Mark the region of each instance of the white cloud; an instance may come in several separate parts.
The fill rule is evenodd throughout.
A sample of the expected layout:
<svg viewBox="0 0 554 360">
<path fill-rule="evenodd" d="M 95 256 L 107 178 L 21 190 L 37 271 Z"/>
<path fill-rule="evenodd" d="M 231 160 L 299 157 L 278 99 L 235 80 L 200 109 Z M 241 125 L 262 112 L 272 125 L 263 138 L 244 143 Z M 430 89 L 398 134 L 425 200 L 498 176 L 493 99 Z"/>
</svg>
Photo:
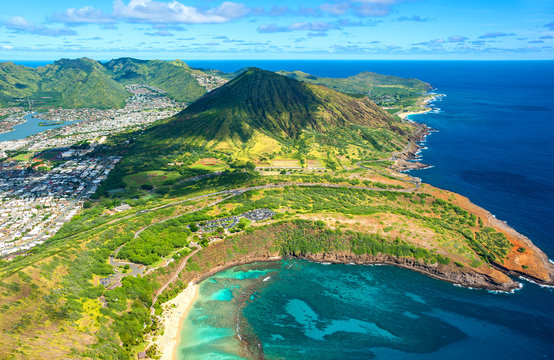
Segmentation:
<svg viewBox="0 0 554 360">
<path fill-rule="evenodd" d="M 330 22 L 297 22 L 284 26 L 280 26 L 274 23 L 258 26 L 257 31 L 261 33 L 269 33 L 286 32 L 299 31 L 322 32 L 326 32 L 330 30 L 339 30 L 345 27 L 350 27 L 373 26 L 380 22 L 374 21 L 351 21 L 347 19 L 340 19 Z"/>
<path fill-rule="evenodd" d="M 226 1 L 219 6 L 205 10 L 190 6 L 186 6 L 177 1 L 167 2 L 163 2 L 152 0 L 131 0 L 127 5 L 121 0 L 114 1 L 114 11 L 113 16 L 131 22 L 156 23 L 185 23 L 189 24 L 208 23 L 224 23 L 244 16 L 249 12 L 248 8 L 241 4 Z"/>
<path fill-rule="evenodd" d="M 90 6 L 86 6 L 80 9 L 72 8 L 68 9 L 64 12 L 56 13 L 50 17 L 51 21 L 63 23 L 72 25 L 91 24 L 108 24 L 116 22 L 110 15 L 106 14 L 100 10 L 94 8 Z"/>
<path fill-rule="evenodd" d="M 61 36 L 75 35 L 77 34 L 74 30 L 67 28 L 53 28 L 31 22 L 20 16 L 14 16 L 4 23 L 5 27 L 10 30 L 21 33 L 27 33 L 39 35 L 58 37 Z"/>
<path fill-rule="evenodd" d="M 451 36 L 448 38 L 448 42 L 464 42 L 469 39 L 468 38 L 463 36 L 459 36 L 455 35 L 457 36 Z"/>
<path fill-rule="evenodd" d="M 515 35 L 514 33 L 494 32 L 487 32 L 487 33 L 480 36 L 479 35 L 479 39 L 492 39 L 500 37 L 512 36 L 516 36 Z"/>
<path fill-rule="evenodd" d="M 327 13 L 333 15 L 340 15 L 344 14 L 349 10 L 350 6 L 350 4 L 346 3 L 337 3 L 333 4 L 325 3 L 320 6 L 319 9 L 325 13 Z"/>
<path fill-rule="evenodd" d="M 206 14 L 221 16 L 228 19 L 234 19 L 243 17 L 249 13 L 249 9 L 245 5 L 237 3 L 226 1 L 219 6 L 208 10 Z"/>
<path fill-rule="evenodd" d="M 257 31 L 261 33 L 269 33 L 284 32 L 299 31 L 324 32 L 333 29 L 337 29 L 337 25 L 332 23 L 322 22 L 298 22 L 285 26 L 279 26 L 275 24 L 261 25 L 258 27 Z"/>
</svg>

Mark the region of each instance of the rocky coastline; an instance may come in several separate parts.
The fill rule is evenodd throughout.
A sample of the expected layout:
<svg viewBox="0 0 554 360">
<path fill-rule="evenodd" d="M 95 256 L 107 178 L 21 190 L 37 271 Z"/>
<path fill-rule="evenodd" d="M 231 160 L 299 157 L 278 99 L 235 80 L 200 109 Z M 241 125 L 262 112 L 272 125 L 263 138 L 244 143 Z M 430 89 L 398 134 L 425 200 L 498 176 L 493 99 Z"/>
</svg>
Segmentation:
<svg viewBox="0 0 554 360">
<path fill-rule="evenodd" d="M 329 253 L 313 254 L 292 255 L 289 257 L 321 263 L 347 264 L 360 265 L 389 265 L 407 269 L 426 275 L 433 278 L 451 283 L 460 286 L 468 288 L 507 292 L 511 292 L 520 287 L 519 283 L 511 279 L 507 282 L 503 282 L 493 276 L 476 272 L 469 268 L 461 270 L 452 265 L 430 264 L 416 259 L 386 255 L 358 255 L 350 253 L 333 254 Z"/>
<path fill-rule="evenodd" d="M 394 161 L 393 170 L 400 172 L 405 172 L 405 171 L 429 168 L 431 166 L 418 161 L 419 153 L 422 148 L 421 143 L 425 141 L 426 138 L 433 130 L 424 124 L 418 123 L 413 123 L 417 128 L 406 147 L 403 151 L 394 154 L 390 159 Z"/>
<path fill-rule="evenodd" d="M 506 276 L 497 276 L 493 274 L 481 273 L 469 267 L 459 268 L 453 264 L 446 265 L 435 263 L 427 263 L 418 259 L 383 254 L 375 255 L 364 254 L 360 255 L 348 252 L 340 253 L 319 253 L 297 254 L 293 253 L 284 255 L 269 254 L 261 256 L 257 254 L 252 256 L 245 254 L 242 258 L 220 264 L 211 269 L 196 276 L 191 282 L 196 285 L 213 275 L 232 267 L 259 262 L 267 262 L 280 261 L 286 259 L 295 259 L 321 263 L 360 265 L 389 265 L 415 271 L 433 278 L 468 288 L 510 292 L 520 287 L 518 282 Z M 534 276 L 528 273 L 518 272 L 499 266 L 493 265 L 504 275 L 524 276 L 540 285 L 554 285 L 552 277 L 548 280 Z M 551 266 L 552 273 L 554 273 L 554 266 Z"/>
<path fill-rule="evenodd" d="M 256 252 L 242 255 L 230 261 L 222 261 L 207 271 L 195 273 L 191 279 L 188 288 L 175 299 L 166 304 L 162 322 L 166 326 L 170 324 L 167 335 L 152 342 L 157 344 L 163 359 L 177 360 L 176 348 L 179 340 L 178 336 L 184 320 L 195 298 L 199 283 L 213 275 L 232 267 L 259 262 L 272 262 L 287 259 L 295 259 L 328 264 L 369 265 L 388 265 L 408 269 L 439 280 L 445 281 L 454 285 L 471 289 L 481 289 L 495 292 L 512 293 L 523 285 L 509 276 L 515 276 L 522 277 L 537 284 L 550 286 L 554 285 L 554 266 L 543 253 L 534 246 L 530 240 L 491 215 L 488 221 L 515 237 L 534 253 L 536 249 L 541 255 L 538 260 L 544 262 L 537 267 L 545 270 L 541 272 L 534 272 L 532 268 L 526 272 L 514 271 L 509 265 L 503 266 L 493 264 L 493 268 L 486 267 L 474 268 L 467 267 L 461 268 L 452 263 L 447 265 L 435 263 L 428 263 L 418 259 L 381 254 L 377 255 L 362 254 L 360 255 L 349 252 L 307 254 L 293 253 L 283 255 L 273 252 Z M 213 251 L 218 251 L 215 245 Z M 204 251 L 210 251 L 209 247 Z M 174 302 L 176 306 L 172 309 Z"/>
</svg>

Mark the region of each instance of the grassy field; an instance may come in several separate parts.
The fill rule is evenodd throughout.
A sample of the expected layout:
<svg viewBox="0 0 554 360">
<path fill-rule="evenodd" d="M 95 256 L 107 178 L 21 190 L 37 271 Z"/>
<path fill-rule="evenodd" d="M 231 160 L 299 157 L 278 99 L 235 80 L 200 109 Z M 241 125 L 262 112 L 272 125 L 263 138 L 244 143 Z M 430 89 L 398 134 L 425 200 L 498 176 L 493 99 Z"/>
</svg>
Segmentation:
<svg viewBox="0 0 554 360">
<path fill-rule="evenodd" d="M 277 168 L 300 168 L 301 166 L 300 162 L 298 160 L 292 159 L 278 159 L 276 160 L 272 160 L 272 167 Z"/>
<path fill-rule="evenodd" d="M 34 152 L 31 152 L 27 153 L 23 153 L 9 159 L 7 160 L 10 161 L 16 161 L 27 162 L 31 160 L 35 154 Z"/>
<path fill-rule="evenodd" d="M 215 158 L 204 158 L 200 159 L 192 165 L 188 166 L 192 169 L 204 170 L 213 171 L 222 171 L 228 168 L 227 164 L 223 161 Z"/>
<path fill-rule="evenodd" d="M 319 160 L 307 160 L 307 167 L 310 168 L 325 168 L 324 164 Z"/>
<path fill-rule="evenodd" d="M 60 156 L 63 151 L 59 150 L 50 150 L 43 152 L 38 155 L 37 154 L 37 158 L 44 159 L 42 160 L 47 160 L 51 161 L 55 159 L 59 156 Z"/>
<path fill-rule="evenodd" d="M 156 188 L 161 186 L 166 181 L 171 180 L 175 180 L 179 177 L 179 173 L 175 172 L 171 172 L 155 170 L 153 171 L 147 171 L 134 174 L 130 175 L 124 177 L 123 182 L 129 187 L 139 187 L 143 185 L 150 185 Z"/>
</svg>

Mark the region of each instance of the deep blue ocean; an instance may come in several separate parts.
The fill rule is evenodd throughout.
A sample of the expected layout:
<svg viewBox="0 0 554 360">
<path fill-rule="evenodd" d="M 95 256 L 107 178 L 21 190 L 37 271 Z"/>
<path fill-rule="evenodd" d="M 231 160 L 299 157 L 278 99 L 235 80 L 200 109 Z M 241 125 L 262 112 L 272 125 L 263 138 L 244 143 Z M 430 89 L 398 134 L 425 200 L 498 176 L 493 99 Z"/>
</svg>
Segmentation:
<svg viewBox="0 0 554 360">
<path fill-rule="evenodd" d="M 241 266 L 210 278 L 200 284 L 200 295 L 185 323 L 178 352 L 180 359 L 235 358 L 242 353 L 234 333 L 238 323 L 252 343 L 260 342 L 268 359 L 554 359 L 554 290 L 523 281 L 524 287 L 513 294 L 493 294 L 486 291 L 463 289 L 407 270 L 384 266 L 321 265 L 304 262 L 281 262 Z M 528 237 L 554 260 L 554 61 L 272 61 L 240 60 L 226 61 L 186 61 L 192 66 L 231 72 L 250 65 L 270 70 L 299 70 L 319 76 L 342 77 L 365 71 L 420 79 L 431 84 L 437 93 L 447 95 L 433 104 L 435 112 L 413 116 L 412 120 L 425 123 L 437 131 L 428 137 L 421 161 L 434 167 L 411 173 L 429 184 L 465 195 Z M 244 291 L 252 294 L 244 302 Z M 44 65 L 36 62 L 27 66 Z"/>
<path fill-rule="evenodd" d="M 513 294 L 495 294 L 485 291 L 460 288 L 407 270 L 386 266 L 370 266 L 324 265 L 305 262 L 280 262 L 272 265 L 258 264 L 238 267 L 200 283 L 200 295 L 186 321 L 178 350 L 180 359 L 235 358 L 242 354 L 235 335 L 237 323 L 243 336 L 253 344 L 260 342 L 268 359 L 537 359 L 554 358 L 554 290 L 523 281 L 523 288 Z M 412 173 L 430 184 L 462 194 L 507 222 L 554 258 L 554 61 L 489 61 L 485 62 L 457 61 L 188 61 L 191 66 L 233 71 L 249 65 L 271 70 L 301 70 L 318 76 L 343 77 L 366 71 L 421 79 L 431 84 L 436 92 L 447 95 L 433 104 L 435 112 L 413 116 L 412 120 L 425 123 L 437 131 L 428 137 L 421 161 L 434 167 Z M 252 293 L 245 303 L 244 292 Z"/>
</svg>

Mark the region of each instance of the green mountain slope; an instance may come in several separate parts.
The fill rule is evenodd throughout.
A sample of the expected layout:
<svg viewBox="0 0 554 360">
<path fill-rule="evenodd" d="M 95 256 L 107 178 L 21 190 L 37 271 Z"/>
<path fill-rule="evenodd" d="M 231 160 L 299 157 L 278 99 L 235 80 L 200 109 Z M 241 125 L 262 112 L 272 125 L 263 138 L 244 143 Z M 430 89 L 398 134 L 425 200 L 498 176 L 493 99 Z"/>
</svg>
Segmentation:
<svg viewBox="0 0 554 360">
<path fill-rule="evenodd" d="M 124 106 L 125 101 L 130 95 L 123 85 L 113 80 L 99 62 L 85 58 L 79 59 L 61 59 L 50 65 L 34 69 L 11 63 L 0 63 L 0 105 L 7 106 L 27 106 L 29 101 L 36 107 L 56 107 L 77 108 L 81 107 L 116 108 Z"/>
<path fill-rule="evenodd" d="M 81 107 L 116 108 L 124 106 L 124 100 L 130 95 L 124 90 L 124 85 L 133 83 L 146 84 L 158 87 L 167 92 L 168 96 L 178 101 L 190 103 L 200 98 L 209 90 L 217 88 L 226 81 L 239 77 L 249 69 L 242 69 L 233 73 L 225 73 L 217 70 L 199 69 L 192 68 L 182 61 L 141 60 L 130 58 L 115 59 L 103 64 L 87 58 L 79 59 L 63 59 L 49 65 L 35 69 L 7 62 L 0 64 L 0 106 L 27 106 L 30 100 L 35 108 L 54 107 Z M 368 97 L 381 106 L 405 108 L 416 103 L 421 97 L 421 93 L 428 91 L 431 86 L 416 79 L 408 79 L 365 72 L 346 78 L 327 78 L 313 76 L 299 71 L 289 72 L 281 71 L 279 74 L 308 83 L 324 86 L 357 97 Z"/>
<path fill-rule="evenodd" d="M 301 165 L 314 161 L 330 168 L 347 167 L 359 160 L 379 158 L 404 148 L 415 130 L 415 126 L 385 112 L 369 99 L 352 97 L 323 86 L 309 84 L 267 71 L 251 68 L 221 87 L 207 94 L 173 117 L 158 123 L 137 137 L 125 151 L 126 156 L 111 178 L 115 187 L 122 187 L 122 182 L 116 180 L 142 171 L 163 170 L 167 168 L 166 164 L 175 162 L 190 165 L 202 157 L 215 157 L 230 165 L 252 161 L 260 167 L 272 159 L 288 159 Z"/>
<path fill-rule="evenodd" d="M 60 96 L 59 101 L 61 106 L 69 108 L 89 107 L 110 108 L 124 106 L 124 102 L 130 95 L 122 84 L 115 81 L 105 72 L 103 67 L 97 62 L 93 60 L 85 58 L 72 60 L 68 59 L 64 59 L 57 61 L 53 64 L 37 69 L 40 76 L 39 87 L 39 93 L 34 96 L 52 94 L 53 97 Z"/>
<path fill-rule="evenodd" d="M 323 85 L 338 91 L 351 94 L 358 94 L 367 96 L 381 106 L 389 105 L 394 106 L 407 106 L 412 105 L 422 94 L 432 89 L 429 84 L 417 79 L 396 77 L 397 76 L 384 75 L 371 72 L 362 72 L 356 75 L 345 78 L 335 78 L 319 77 L 299 71 L 278 71 L 279 74 L 295 79 L 314 84 Z"/>
<path fill-rule="evenodd" d="M 190 67 L 182 61 L 141 60 L 129 58 L 116 59 L 104 64 L 85 58 L 78 59 L 62 59 L 44 67 L 32 68 L 14 64 L 10 62 L 0 63 L 0 106 L 28 106 L 29 100 L 35 108 L 56 107 L 76 108 L 83 107 L 108 108 L 119 108 L 125 106 L 125 101 L 131 94 L 126 91 L 125 85 L 135 83 L 156 86 L 167 92 L 168 96 L 178 101 L 191 102 L 206 94 L 206 88 L 200 84 L 197 78 L 201 78 L 211 88 L 217 86 L 217 82 L 212 79 L 220 73 L 209 74 Z"/>
<path fill-rule="evenodd" d="M 184 134 L 207 139 L 223 140 L 237 138 L 247 142 L 252 136 L 254 131 L 258 130 L 274 137 L 297 137 L 302 130 L 311 130 L 322 133 L 333 128 L 354 125 L 389 127 L 395 120 L 367 98 L 357 99 L 321 86 L 316 86 L 291 79 L 271 72 L 258 69 L 249 69 L 229 83 L 204 96 L 177 115 L 174 120 L 166 125 L 166 129 L 170 129 L 174 137 Z"/>
<path fill-rule="evenodd" d="M 109 61 L 104 66 L 113 79 L 123 84 L 146 84 L 158 87 L 166 91 L 169 96 L 178 101 L 187 102 L 191 102 L 199 98 L 206 92 L 205 88 L 201 86 L 193 75 L 194 74 L 202 75 L 201 72 L 193 69 L 183 62 L 179 60 L 172 61 L 150 60 L 141 60 L 130 58 L 122 58 Z"/>
<path fill-rule="evenodd" d="M 24 66 L 16 65 L 11 62 L 0 63 L 0 103 L 7 104 L 12 97 L 16 97 L 19 98 L 28 96 L 37 91 L 38 87 L 39 75 L 32 69 Z"/>
</svg>

